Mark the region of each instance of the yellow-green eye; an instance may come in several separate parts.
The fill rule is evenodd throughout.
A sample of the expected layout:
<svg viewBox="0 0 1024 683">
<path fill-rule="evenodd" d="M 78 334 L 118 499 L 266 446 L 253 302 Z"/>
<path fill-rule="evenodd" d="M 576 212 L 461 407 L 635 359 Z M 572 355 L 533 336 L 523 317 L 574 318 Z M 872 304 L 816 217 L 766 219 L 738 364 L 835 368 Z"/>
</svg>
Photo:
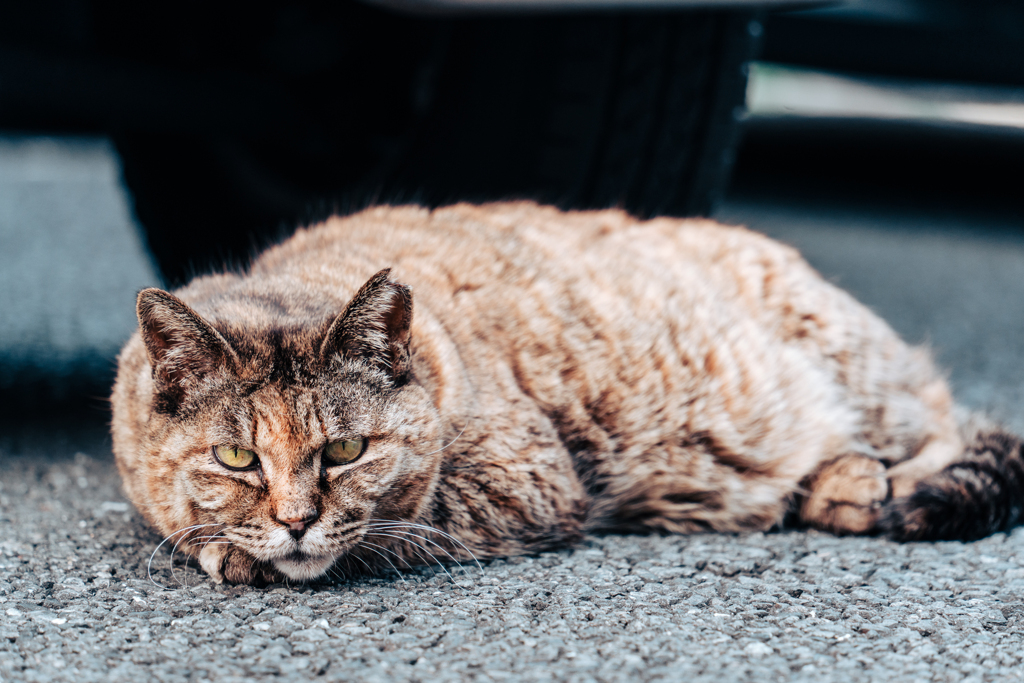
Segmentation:
<svg viewBox="0 0 1024 683">
<path fill-rule="evenodd" d="M 247 469 L 255 465 L 257 461 L 256 455 L 253 451 L 239 448 L 232 446 L 217 446 L 213 448 L 215 456 L 222 464 L 231 469 Z"/>
<path fill-rule="evenodd" d="M 354 461 L 362 454 L 366 447 L 367 439 L 362 437 L 358 439 L 337 441 L 328 444 L 325 450 L 325 457 L 328 465 L 335 465 L 348 463 Z"/>
</svg>

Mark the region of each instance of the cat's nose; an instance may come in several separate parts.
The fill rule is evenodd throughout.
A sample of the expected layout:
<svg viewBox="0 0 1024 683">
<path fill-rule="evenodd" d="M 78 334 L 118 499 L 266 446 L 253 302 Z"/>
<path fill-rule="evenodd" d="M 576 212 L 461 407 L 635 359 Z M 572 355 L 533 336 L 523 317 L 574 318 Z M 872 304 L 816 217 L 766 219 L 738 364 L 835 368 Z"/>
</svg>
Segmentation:
<svg viewBox="0 0 1024 683">
<path fill-rule="evenodd" d="M 318 519 L 319 514 L 317 510 L 311 507 L 306 510 L 299 512 L 293 510 L 276 515 L 276 520 L 281 524 L 288 527 L 290 535 L 294 538 L 299 540 L 309 526 Z"/>
</svg>

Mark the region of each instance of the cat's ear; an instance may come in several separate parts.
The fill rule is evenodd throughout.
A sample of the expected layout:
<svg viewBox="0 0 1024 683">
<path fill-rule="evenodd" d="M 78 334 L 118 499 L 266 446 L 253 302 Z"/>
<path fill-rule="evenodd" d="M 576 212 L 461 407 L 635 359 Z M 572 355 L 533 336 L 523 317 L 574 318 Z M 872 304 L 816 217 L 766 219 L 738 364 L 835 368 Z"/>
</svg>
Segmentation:
<svg viewBox="0 0 1024 683">
<path fill-rule="evenodd" d="M 237 356 L 229 344 L 213 327 L 182 301 L 170 293 L 154 288 L 141 291 L 137 300 L 137 312 L 141 332 L 158 392 L 173 400 L 180 400 L 185 393 L 196 387 L 210 374 L 222 368 L 236 366 Z"/>
<path fill-rule="evenodd" d="M 397 383 L 405 380 L 411 368 L 410 351 L 410 328 L 412 316 L 412 296 L 409 288 L 389 279 L 390 269 L 383 269 L 362 286 L 343 312 L 332 323 L 320 348 L 321 360 L 328 361 L 336 352 L 347 358 L 362 358 L 389 374 Z"/>
</svg>

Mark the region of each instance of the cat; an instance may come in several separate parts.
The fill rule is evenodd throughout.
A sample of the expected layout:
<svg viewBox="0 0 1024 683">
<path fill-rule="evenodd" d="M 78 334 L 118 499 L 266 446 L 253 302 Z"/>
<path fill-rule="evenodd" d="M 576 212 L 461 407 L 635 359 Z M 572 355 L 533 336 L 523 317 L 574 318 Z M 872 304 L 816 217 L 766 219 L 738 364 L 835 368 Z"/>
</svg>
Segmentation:
<svg viewBox="0 0 1024 683">
<path fill-rule="evenodd" d="M 616 529 L 678 532 L 768 530 L 789 520 L 838 533 L 885 533 L 897 539 L 975 538 L 1016 525 L 1021 515 L 1022 440 L 991 424 L 958 418 L 949 388 L 924 349 L 907 346 L 879 317 L 818 275 L 794 250 L 753 232 L 700 219 L 637 220 L 619 210 L 565 212 L 528 202 L 426 208 L 382 206 L 308 228 L 262 254 L 246 272 L 202 276 L 173 294 L 149 288 L 138 295 L 139 330 L 122 350 L 112 398 L 114 451 L 127 494 L 149 522 L 219 582 L 257 584 L 322 578 L 335 567 L 372 569 L 421 564 L 428 558 L 502 557 L 571 545 L 592 530 Z"/>
</svg>

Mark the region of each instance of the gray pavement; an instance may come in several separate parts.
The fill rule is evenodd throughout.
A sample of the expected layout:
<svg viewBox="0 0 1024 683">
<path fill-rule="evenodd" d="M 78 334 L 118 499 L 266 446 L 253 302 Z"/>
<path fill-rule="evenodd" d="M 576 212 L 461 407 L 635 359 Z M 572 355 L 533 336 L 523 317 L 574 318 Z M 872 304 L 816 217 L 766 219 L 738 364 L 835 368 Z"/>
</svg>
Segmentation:
<svg viewBox="0 0 1024 683">
<path fill-rule="evenodd" d="M 153 584 L 147 578 L 147 563 L 159 540 L 122 498 L 102 420 L 41 415 L 38 423 L 0 427 L 0 681 L 223 681 L 260 679 L 344 681 L 549 680 L 586 681 L 999 681 L 1024 679 L 1024 532 L 1001 534 L 975 543 L 897 544 L 874 538 L 841 538 L 805 531 L 742 535 L 592 537 L 577 548 L 472 567 L 430 570 L 309 586 L 219 587 L 163 549 L 153 559 Z M 792 208 L 788 202 L 734 198 L 719 213 L 724 220 L 743 222 L 803 248 L 811 262 L 890 320 L 908 339 L 928 340 L 947 367 L 961 400 L 1021 425 L 1024 300 L 1024 241 L 1012 221 L 858 205 Z M 118 285 L 89 304 L 122 318 L 127 295 L 151 276 L 140 250 L 123 251 L 125 235 L 109 229 L 128 215 L 122 194 L 110 223 L 95 221 L 90 244 L 105 244 L 144 276 Z M 40 329 L 49 311 L 33 312 L 20 329 Z M 44 200 L 56 204 L 76 194 L 54 191 Z M 111 344 L 100 335 L 84 340 L 102 350 Z M 55 240 L 47 253 L 56 265 L 62 240 Z M 80 278 L 69 289 L 89 290 Z M 116 174 L 105 185 L 117 191 Z"/>
<path fill-rule="evenodd" d="M 109 377 L 110 360 L 135 326 L 133 302 L 137 290 L 159 282 L 131 214 L 128 196 L 120 181 L 120 169 L 111 144 L 102 138 L 54 138 L 0 135 L 0 393 L 28 383 L 43 383 L 48 394 L 66 396 L 92 376 Z M 76 387 L 63 386 L 70 380 Z"/>
</svg>

